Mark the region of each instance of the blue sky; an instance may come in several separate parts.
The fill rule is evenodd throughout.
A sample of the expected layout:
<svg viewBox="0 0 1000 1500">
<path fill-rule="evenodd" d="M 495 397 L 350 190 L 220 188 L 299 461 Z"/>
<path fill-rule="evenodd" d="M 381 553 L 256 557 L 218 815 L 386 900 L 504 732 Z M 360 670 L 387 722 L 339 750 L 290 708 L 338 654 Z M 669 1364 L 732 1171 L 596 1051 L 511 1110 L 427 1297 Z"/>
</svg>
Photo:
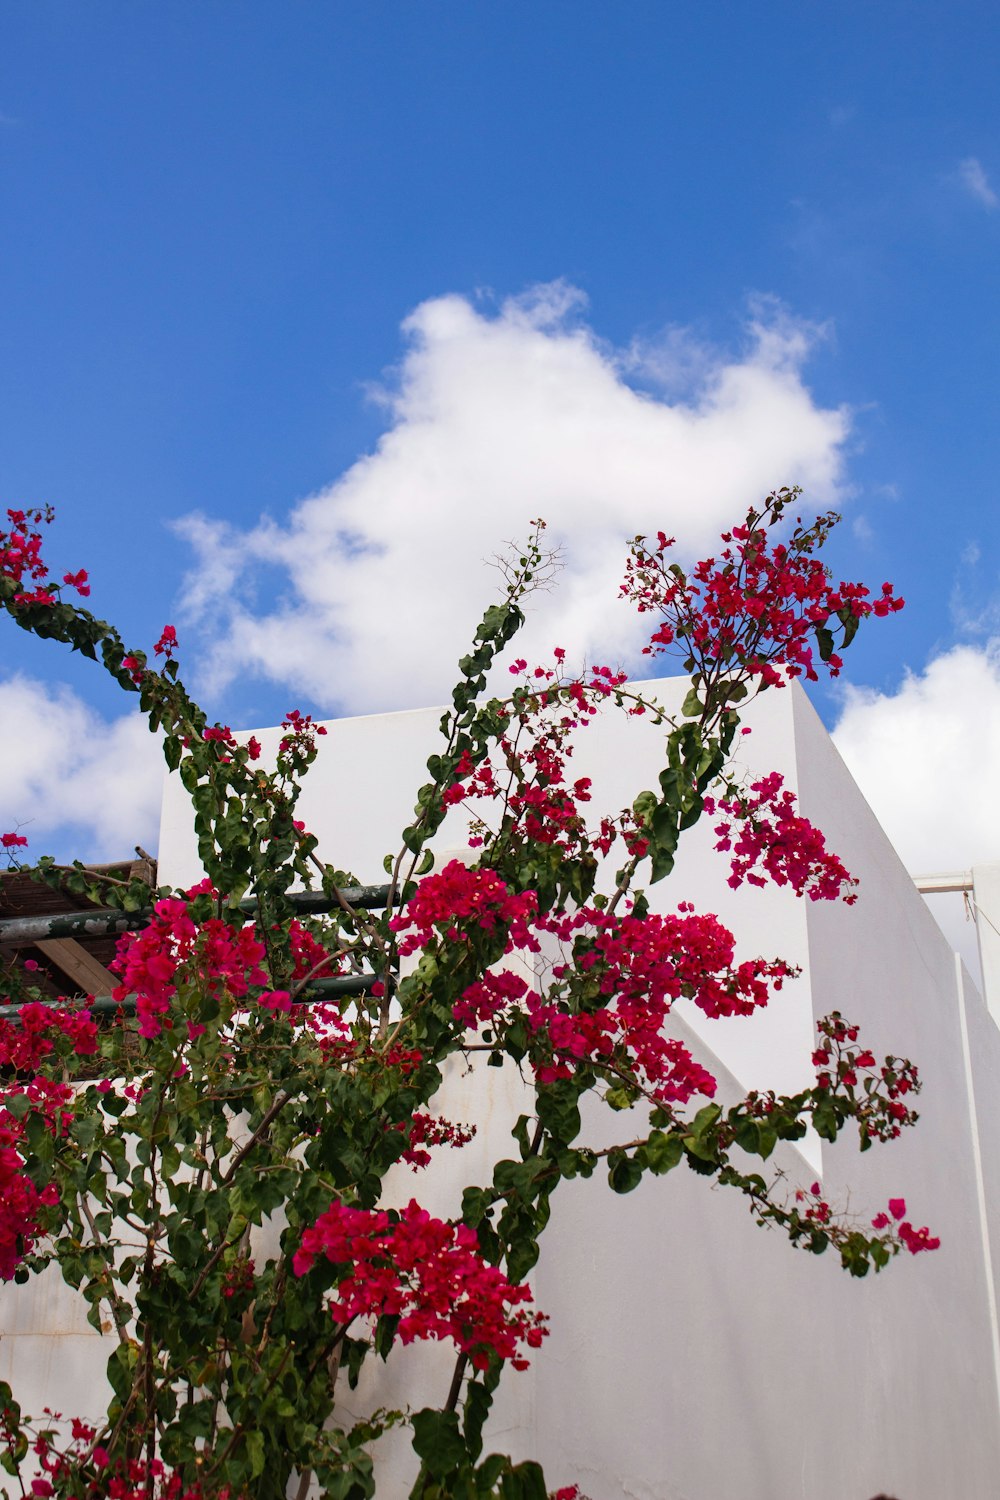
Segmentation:
<svg viewBox="0 0 1000 1500">
<path fill-rule="evenodd" d="M 215 716 L 245 727 L 274 721 L 293 702 L 329 714 L 436 700 L 491 579 L 478 561 L 541 509 L 569 548 L 563 595 L 543 603 L 536 639 L 626 659 L 632 647 L 616 615 L 589 608 L 613 540 L 661 523 L 692 552 L 769 487 L 801 480 L 817 508 L 835 504 L 846 517 L 830 561 L 839 574 L 896 581 L 909 607 L 851 651 L 851 689 L 815 701 L 910 864 L 959 865 L 1000 855 L 1000 825 L 989 767 L 1000 747 L 998 248 L 1000 244 L 1000 122 L 996 86 L 1000 21 L 991 3 L 673 4 L 669 0 L 343 3 L 69 4 L 0 5 L 0 475 L 5 505 L 52 502 L 60 515 L 52 557 L 91 570 L 94 607 L 147 650 L 165 621 L 176 621 L 187 665 Z M 8 629 L 0 656 L 0 711 L 23 730 L 0 748 L 0 825 L 28 824 L 35 851 L 110 855 L 155 838 L 155 779 L 145 740 L 95 673 Z"/>
</svg>

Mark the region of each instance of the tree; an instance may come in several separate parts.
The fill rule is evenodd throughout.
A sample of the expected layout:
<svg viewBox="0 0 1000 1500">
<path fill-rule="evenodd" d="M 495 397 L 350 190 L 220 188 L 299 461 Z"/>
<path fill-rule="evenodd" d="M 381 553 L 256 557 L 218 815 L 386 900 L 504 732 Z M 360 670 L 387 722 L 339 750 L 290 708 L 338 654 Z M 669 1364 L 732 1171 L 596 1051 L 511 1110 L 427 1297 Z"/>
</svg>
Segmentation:
<svg viewBox="0 0 1000 1500">
<path fill-rule="evenodd" d="M 0 1274 L 23 1282 L 53 1264 L 114 1337 L 107 1368 L 113 1396 L 102 1424 L 32 1425 L 4 1387 L 5 1467 L 21 1481 L 33 1439 L 36 1495 L 283 1498 L 291 1485 L 339 1500 L 375 1494 L 372 1448 L 388 1429 L 408 1427 L 419 1464 L 412 1497 L 545 1497 L 539 1466 L 484 1452 L 483 1427 L 505 1365 L 519 1369 L 541 1348 L 547 1328 L 527 1286 L 554 1193 L 564 1180 L 603 1171 L 618 1194 L 680 1165 L 745 1195 L 754 1216 L 815 1254 L 833 1245 L 852 1276 L 938 1244 L 894 1198 L 867 1230 L 837 1218 L 816 1184 L 789 1197 L 763 1167 L 778 1141 L 857 1128 L 862 1151 L 913 1123 L 918 1070 L 905 1058 L 877 1059 L 838 1013 L 820 1023 L 814 1086 L 788 1098 L 754 1092 L 727 1110 L 714 1101 L 715 1079 L 670 1032 L 670 1005 L 684 995 L 711 1017 L 754 1013 L 794 972 L 781 958 L 736 961 L 731 934 L 681 900 L 672 916 L 651 911 L 640 882 L 669 876 L 681 834 L 708 812 L 735 883 L 775 881 L 810 899 L 855 900 L 854 881 L 774 775 L 743 786 L 728 764 L 745 702 L 823 665 L 835 675 L 861 621 L 902 607 L 890 586 L 833 585 L 817 555 L 835 518 L 787 526 L 796 491 L 780 490 L 723 539 L 721 555 L 684 574 L 665 535 L 633 541 L 622 591 L 654 624 L 648 652 L 679 652 L 692 685 L 676 719 L 606 666 L 571 673 L 560 649 L 546 666 L 515 660 L 510 694 L 489 695 L 488 675 L 523 623 L 522 602 L 545 563 L 541 522 L 507 573 L 503 599 L 485 612 L 441 725 L 442 741 L 378 896 L 322 857 L 295 808 L 324 726 L 290 712 L 274 769 L 263 768 L 260 746 L 210 722 L 179 679 L 173 626 L 155 644 L 158 667 L 67 594 L 90 592 L 85 571 L 52 584 L 42 554 L 43 513 L 10 511 L 0 542 L 0 602 L 16 625 L 93 657 L 138 701 L 191 798 L 205 880 L 189 891 L 164 890 L 119 949 L 118 1013 L 104 1025 L 86 1008 L 23 996 L 18 1024 L 0 1024 Z M 401 1159 L 419 1166 L 435 1147 L 462 1145 L 470 1131 L 431 1112 L 447 1058 L 475 1049 L 531 1076 L 534 1104 L 513 1129 L 516 1151 L 465 1192 L 454 1222 L 380 1204 L 385 1173 Z M 570 742 L 603 707 L 663 725 L 664 763 L 655 789 L 639 789 L 630 807 L 589 817 L 590 783 L 569 778 Z M 348 1424 L 338 1413 L 338 1381 L 355 1382 L 363 1362 L 419 1338 L 450 1341 L 456 1360 L 448 1392 L 415 1391 L 409 1407 Z M 586 1094 L 646 1116 L 641 1134 L 598 1151 L 581 1140 L 581 1102 Z M 39 860 L 36 875 L 140 916 L 149 890 Z M 473 862 L 434 867 L 433 840 L 457 803 L 475 810 Z M 561 956 L 531 983 L 509 960 L 545 945 Z M 252 1235 L 268 1222 L 281 1231 L 273 1253 L 253 1255 Z M 297 889 L 315 892 L 327 914 L 302 917 Z M 761 1171 L 740 1170 L 732 1146 L 761 1158 Z M 12 861 L 26 841 L 14 832 L 1 840 Z"/>
</svg>

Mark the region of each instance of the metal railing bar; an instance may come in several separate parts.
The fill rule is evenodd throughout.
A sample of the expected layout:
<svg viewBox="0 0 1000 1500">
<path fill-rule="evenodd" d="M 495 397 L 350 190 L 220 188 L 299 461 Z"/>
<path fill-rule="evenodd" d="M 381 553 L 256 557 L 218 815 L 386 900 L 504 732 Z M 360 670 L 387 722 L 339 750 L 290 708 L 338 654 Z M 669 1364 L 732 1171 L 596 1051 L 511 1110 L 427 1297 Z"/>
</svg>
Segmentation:
<svg viewBox="0 0 1000 1500">
<path fill-rule="evenodd" d="M 146 925 L 154 913 L 150 907 L 131 912 L 112 909 L 92 911 L 70 911 L 39 916 L 0 919 L 0 944 L 29 944 L 40 939 L 67 937 L 115 935 L 139 929 Z M 390 888 L 388 884 L 346 887 L 341 890 L 342 899 L 352 907 L 363 910 L 384 908 L 387 904 Z M 339 909 L 339 903 L 322 892 L 295 892 L 288 895 L 296 911 L 304 915 L 328 913 Z M 239 902 L 239 909 L 250 916 L 259 908 L 256 897 Z"/>
<path fill-rule="evenodd" d="M 296 1000 L 296 1004 L 321 1004 L 338 997 L 369 993 L 379 977 L 371 973 L 316 979 Z M 50 1008 L 86 1010 L 96 1015 L 122 1013 L 132 1016 L 136 1008 L 136 997 L 130 994 L 120 1001 L 108 994 L 94 997 L 72 997 L 68 999 L 45 999 L 38 1002 Z M 23 1002 L 0 1006 L 0 1020 L 17 1020 Z"/>
</svg>

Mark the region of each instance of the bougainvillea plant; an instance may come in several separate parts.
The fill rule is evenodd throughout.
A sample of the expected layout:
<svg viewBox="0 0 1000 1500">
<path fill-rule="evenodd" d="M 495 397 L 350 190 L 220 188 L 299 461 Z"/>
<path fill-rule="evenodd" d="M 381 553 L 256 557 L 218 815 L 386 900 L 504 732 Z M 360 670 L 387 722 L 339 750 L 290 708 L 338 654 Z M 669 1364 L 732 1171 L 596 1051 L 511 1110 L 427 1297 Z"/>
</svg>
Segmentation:
<svg viewBox="0 0 1000 1500">
<path fill-rule="evenodd" d="M 82 570 L 51 581 L 41 544 L 49 513 L 11 511 L 0 539 L 0 603 L 16 625 L 93 657 L 139 704 L 190 796 L 205 880 L 189 891 L 159 889 L 150 914 L 148 887 L 39 860 L 34 874 L 134 916 L 120 947 L 111 1017 L 84 1002 L 42 1003 L 21 970 L 18 1018 L 0 1022 L 0 1276 L 22 1283 L 51 1266 L 80 1294 L 107 1340 L 110 1401 L 100 1421 L 22 1414 L 10 1388 L 0 1388 L 0 1456 L 22 1495 L 150 1500 L 282 1500 L 288 1495 L 360 1500 L 375 1494 L 379 1440 L 392 1428 L 410 1433 L 415 1500 L 473 1497 L 546 1500 L 540 1466 L 484 1451 L 484 1425 L 501 1375 L 542 1357 L 547 1322 L 527 1283 L 559 1183 L 600 1170 L 619 1194 L 682 1164 L 747 1196 L 753 1216 L 813 1253 L 833 1246 L 853 1276 L 938 1244 L 894 1198 L 865 1225 L 837 1215 L 817 1183 L 790 1191 L 764 1166 L 778 1142 L 857 1130 L 862 1151 L 913 1124 L 918 1071 L 907 1059 L 877 1057 L 838 1013 L 820 1023 L 813 1086 L 789 1098 L 755 1092 L 726 1109 L 715 1100 L 716 1079 L 671 1030 L 671 1006 L 686 996 L 708 1017 L 752 1016 L 794 973 L 779 957 L 739 958 L 721 921 L 681 900 L 651 911 L 644 888 L 670 874 L 681 834 L 707 812 L 734 883 L 774 881 L 809 899 L 853 901 L 856 884 L 774 775 L 743 786 L 729 768 L 742 703 L 797 676 L 836 671 L 861 621 L 901 607 L 890 586 L 833 585 L 817 555 L 835 518 L 792 523 L 796 491 L 779 491 L 723 539 L 724 551 L 685 574 L 665 537 L 633 541 L 622 591 L 652 623 L 649 652 L 679 651 L 692 688 L 674 718 L 608 667 L 572 673 L 561 649 L 543 666 L 515 659 L 505 695 L 489 691 L 487 677 L 523 622 L 521 603 L 545 563 L 540 522 L 475 634 L 399 851 L 388 857 L 385 909 L 359 900 L 354 875 L 325 860 L 296 812 L 300 786 L 325 730 L 299 711 L 288 714 L 273 770 L 262 766 L 260 745 L 208 720 L 180 682 L 175 628 L 165 626 L 149 659 L 72 598 L 90 592 Z M 515 1122 L 512 1151 L 441 1220 L 419 1205 L 419 1176 L 404 1208 L 384 1199 L 385 1176 L 399 1162 L 418 1172 L 435 1150 L 462 1148 L 475 1128 L 442 1118 L 435 1104 L 446 1060 L 478 1051 L 533 1082 L 532 1108 Z M 653 717 L 663 730 L 663 771 L 623 809 L 592 810 L 592 785 L 569 770 L 573 741 L 601 710 Z M 448 1389 L 415 1393 L 411 1407 L 352 1419 L 338 1397 L 369 1360 L 418 1340 L 442 1341 L 455 1355 Z M 617 1146 L 595 1149 L 582 1140 L 581 1101 L 588 1094 L 644 1123 Z M 472 828 L 469 859 L 434 868 L 433 842 L 454 807 Z M 304 887 L 322 896 L 327 915 L 299 918 L 291 892 Z M 2 835 L 7 861 L 26 869 L 23 834 Z"/>
</svg>

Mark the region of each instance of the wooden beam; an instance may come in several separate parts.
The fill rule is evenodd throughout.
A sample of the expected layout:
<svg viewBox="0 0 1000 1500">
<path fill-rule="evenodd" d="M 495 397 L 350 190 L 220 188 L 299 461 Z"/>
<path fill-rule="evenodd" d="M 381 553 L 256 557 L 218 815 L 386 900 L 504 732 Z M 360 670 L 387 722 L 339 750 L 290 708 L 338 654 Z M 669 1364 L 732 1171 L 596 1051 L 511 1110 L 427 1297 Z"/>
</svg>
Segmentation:
<svg viewBox="0 0 1000 1500">
<path fill-rule="evenodd" d="M 953 873 L 934 875 L 918 875 L 912 877 L 917 890 L 923 895 L 932 894 L 970 892 L 973 887 L 973 879 L 971 870 Z"/>
<path fill-rule="evenodd" d="M 72 981 L 83 993 L 97 995 L 109 993 L 118 983 L 118 979 L 86 950 L 79 942 L 71 938 L 50 938 L 38 940 L 34 945 Z"/>
</svg>

